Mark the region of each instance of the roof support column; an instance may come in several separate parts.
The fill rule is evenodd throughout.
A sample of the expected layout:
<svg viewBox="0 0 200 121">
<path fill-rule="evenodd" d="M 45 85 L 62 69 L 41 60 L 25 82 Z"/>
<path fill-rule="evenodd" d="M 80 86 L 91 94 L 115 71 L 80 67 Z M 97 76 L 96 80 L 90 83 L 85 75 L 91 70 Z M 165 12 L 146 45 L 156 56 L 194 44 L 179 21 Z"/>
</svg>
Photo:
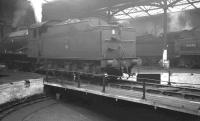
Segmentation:
<svg viewBox="0 0 200 121">
<path fill-rule="evenodd" d="M 171 85 L 170 78 L 170 64 L 168 56 L 169 55 L 168 52 L 168 44 L 167 40 L 168 26 L 168 16 L 167 11 L 168 9 L 167 0 L 163 0 L 164 3 L 163 8 L 164 12 L 163 17 L 163 39 L 164 43 L 163 52 L 163 65 L 166 69 L 167 67 L 168 73 L 168 85 Z"/>
<path fill-rule="evenodd" d="M 167 2 L 168 1 L 164 0 L 164 4 L 163 8 L 164 12 L 163 17 L 163 35 L 164 45 L 164 49 L 167 49 L 167 36 L 168 28 L 168 24 L 167 17 L 168 17 L 167 13 L 168 5 L 167 7 Z"/>
<path fill-rule="evenodd" d="M 164 12 L 163 15 L 163 57 L 162 60 L 164 68 L 165 66 L 165 62 L 167 62 L 168 58 L 167 50 L 168 46 L 167 43 L 167 39 L 168 25 L 168 19 L 167 21 L 168 17 L 167 12 L 168 8 L 167 1 L 165 0 L 163 0 L 164 4 L 163 2 L 162 7 Z"/>
</svg>

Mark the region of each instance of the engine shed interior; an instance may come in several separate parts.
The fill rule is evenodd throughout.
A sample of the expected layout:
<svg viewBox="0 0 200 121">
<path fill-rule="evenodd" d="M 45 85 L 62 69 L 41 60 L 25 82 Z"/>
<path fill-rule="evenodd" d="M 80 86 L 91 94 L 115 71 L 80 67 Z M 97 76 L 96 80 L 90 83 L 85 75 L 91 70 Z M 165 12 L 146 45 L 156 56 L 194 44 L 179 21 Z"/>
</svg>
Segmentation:
<svg viewBox="0 0 200 121">
<path fill-rule="evenodd" d="M 142 106 L 141 115 L 143 115 L 145 109 L 152 108 L 150 112 L 156 113 L 156 120 L 162 117 L 171 117 L 168 119 L 177 119 L 174 115 L 180 113 L 180 115 L 189 119 L 198 119 L 191 116 L 200 116 L 200 12 L 200 0 L 0 0 L 0 91 L 0 97 L 6 97 L 6 99 L 0 99 L 0 107 L 1 109 L 1 102 L 14 99 L 19 95 L 21 96 L 24 92 L 28 94 L 33 90 L 40 93 L 49 94 L 56 103 L 60 103 L 58 100 L 70 97 L 79 102 L 88 103 L 85 105 L 90 106 L 90 102 L 96 107 L 104 110 L 109 109 L 118 113 L 115 109 L 100 105 L 105 101 L 106 105 L 113 104 L 116 109 L 123 107 L 125 113 L 123 114 L 125 118 L 134 109 L 137 113 Z M 33 76 L 39 78 L 37 74 L 41 76 L 41 79 L 29 79 L 29 72 L 31 77 Z M 27 77 L 22 81 L 17 83 L 13 82 L 19 78 Z M 134 105 L 138 105 L 138 109 L 129 107 L 130 103 Z M 3 119 L 1 114 L 2 110 L 0 109 L 0 119 Z M 163 111 L 162 116 L 157 116 Z M 146 116 L 141 116 L 150 119 L 148 115 Z M 166 112 L 173 112 L 168 115 Z M 7 81 L 11 77 L 13 80 Z M 1 79 L 4 80 L 1 85 Z M 18 87 L 21 90 L 17 91 Z"/>
</svg>

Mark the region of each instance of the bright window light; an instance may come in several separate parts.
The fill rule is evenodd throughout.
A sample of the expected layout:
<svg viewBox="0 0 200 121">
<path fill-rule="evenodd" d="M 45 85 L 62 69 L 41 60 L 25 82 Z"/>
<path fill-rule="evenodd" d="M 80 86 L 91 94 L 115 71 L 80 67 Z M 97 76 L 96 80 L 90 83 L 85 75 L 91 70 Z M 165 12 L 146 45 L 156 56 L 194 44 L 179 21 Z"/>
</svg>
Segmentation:
<svg viewBox="0 0 200 121">
<path fill-rule="evenodd" d="M 154 10 L 149 11 L 149 14 L 154 15 L 161 14 L 165 12 L 161 9 L 156 9 Z"/>
<path fill-rule="evenodd" d="M 145 12 L 136 12 L 138 13 L 134 13 L 128 14 L 132 17 L 135 18 L 136 17 L 140 17 L 147 16 L 149 15 Z"/>
<path fill-rule="evenodd" d="M 126 18 L 128 19 L 133 18 L 146 16 L 153 15 L 162 14 L 164 12 L 163 9 L 159 8 L 155 6 L 137 6 L 135 7 L 131 7 L 124 10 L 123 10 L 124 12 L 121 11 L 114 15 L 116 16 L 113 16 L 117 19 L 126 19 Z M 199 8 L 200 8 L 200 0 L 182 0 L 178 2 L 171 7 L 168 8 L 168 12 L 176 12 L 188 10 Z M 167 3 L 168 5 L 176 1 L 174 0 L 168 0 Z M 156 2 L 155 4 L 157 4 Z"/>
</svg>

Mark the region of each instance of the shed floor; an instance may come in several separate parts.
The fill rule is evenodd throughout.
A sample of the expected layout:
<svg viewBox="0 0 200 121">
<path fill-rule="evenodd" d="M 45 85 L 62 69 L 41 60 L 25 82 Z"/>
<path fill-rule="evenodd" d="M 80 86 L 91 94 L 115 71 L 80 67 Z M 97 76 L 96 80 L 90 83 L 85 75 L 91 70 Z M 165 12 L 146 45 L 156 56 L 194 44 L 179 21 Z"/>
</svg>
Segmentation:
<svg viewBox="0 0 200 121">
<path fill-rule="evenodd" d="M 7 71 L 0 71 L 0 85 L 3 84 L 7 83 L 16 82 L 28 79 L 37 79 L 42 77 L 41 75 L 34 73 L 28 72 L 24 72 L 9 70 L 5 70 Z"/>
</svg>

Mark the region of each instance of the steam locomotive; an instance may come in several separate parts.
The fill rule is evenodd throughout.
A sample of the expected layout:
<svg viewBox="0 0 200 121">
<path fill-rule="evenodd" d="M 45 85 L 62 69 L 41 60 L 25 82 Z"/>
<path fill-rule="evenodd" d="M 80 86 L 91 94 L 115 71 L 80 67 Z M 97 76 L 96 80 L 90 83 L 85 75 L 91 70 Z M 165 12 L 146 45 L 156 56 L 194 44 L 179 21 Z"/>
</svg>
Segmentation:
<svg viewBox="0 0 200 121">
<path fill-rule="evenodd" d="M 138 64 L 137 63 L 135 42 L 136 37 L 134 29 L 127 27 L 123 27 L 119 25 L 115 24 L 109 24 L 101 19 L 93 18 L 89 18 L 81 20 L 76 19 L 64 21 L 50 21 L 32 25 L 28 30 L 28 37 L 27 42 L 24 47 L 25 48 L 23 52 L 31 62 L 41 66 L 44 68 L 62 68 L 68 71 L 74 71 L 88 73 L 92 73 L 96 74 L 105 72 L 111 75 L 113 74 L 120 75 L 124 72 L 128 73 L 134 65 Z"/>
<path fill-rule="evenodd" d="M 200 66 L 200 34 L 199 36 L 200 31 L 199 27 L 197 27 L 190 30 L 187 30 L 175 32 L 171 32 L 167 34 L 168 55 L 170 61 L 170 65 L 173 67 L 195 68 L 199 68 Z M 158 65 L 159 62 L 162 57 L 163 47 L 164 49 L 163 40 L 161 36 L 156 36 L 149 34 L 148 35 L 138 36 L 137 35 L 136 42 L 136 48 L 137 57 L 140 57 L 143 61 L 143 65 L 147 66 L 150 65 Z"/>
<path fill-rule="evenodd" d="M 130 73 L 132 68 L 136 65 L 152 66 L 153 65 L 158 66 L 159 62 L 162 58 L 163 48 L 164 47 L 162 37 L 151 35 L 136 36 L 134 28 L 125 27 L 115 24 L 109 24 L 101 19 L 93 18 L 89 18 L 81 20 L 76 19 L 64 21 L 50 21 L 32 25 L 28 30 L 28 34 L 25 30 L 25 34 L 15 34 L 7 38 L 10 38 L 1 44 L 1 62 L 2 60 L 12 67 L 17 66 L 20 68 L 31 70 L 37 68 L 63 68 L 67 71 L 75 71 L 89 73 L 99 73 L 106 72 L 111 75 L 120 75 L 123 73 Z M 170 65 L 174 67 L 181 67 L 192 68 L 200 67 L 200 40 L 199 29 L 198 27 L 191 30 L 187 30 L 176 32 L 171 32 L 167 34 L 168 56 L 170 61 Z"/>
</svg>

